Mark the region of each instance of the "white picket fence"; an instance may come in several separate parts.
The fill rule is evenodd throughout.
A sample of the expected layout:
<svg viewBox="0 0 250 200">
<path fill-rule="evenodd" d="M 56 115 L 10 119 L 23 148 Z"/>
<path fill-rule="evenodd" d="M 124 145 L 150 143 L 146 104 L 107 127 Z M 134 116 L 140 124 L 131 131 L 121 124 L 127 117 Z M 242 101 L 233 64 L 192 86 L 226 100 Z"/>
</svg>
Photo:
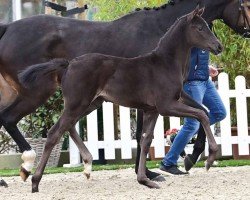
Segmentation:
<svg viewBox="0 0 250 200">
<path fill-rule="evenodd" d="M 218 144 L 221 144 L 221 149 L 222 155 L 227 156 L 232 155 L 232 144 L 238 144 L 239 151 L 239 155 L 249 155 L 249 151 L 250 137 L 248 131 L 248 125 L 247 104 L 246 100 L 250 95 L 250 89 L 246 89 L 245 77 L 241 76 L 236 77 L 235 82 L 235 89 L 229 89 L 229 79 L 227 73 L 221 73 L 218 78 L 218 90 L 225 105 L 227 112 L 227 116 L 224 120 L 220 122 L 220 131 L 221 129 L 220 137 L 215 137 Z M 113 103 L 103 103 L 103 115 L 104 141 L 98 141 L 97 111 L 94 111 L 87 116 L 87 136 L 88 140 L 85 143 L 92 154 L 94 159 L 95 160 L 99 159 L 98 150 L 100 149 L 104 149 L 105 155 L 105 159 L 116 159 L 115 149 L 121 149 L 121 155 L 122 159 L 128 159 L 132 158 L 132 148 L 136 148 L 136 140 L 131 138 L 130 115 L 130 109 L 121 106 L 119 107 L 120 113 L 120 139 L 115 141 L 114 132 L 114 128 Z M 155 148 L 155 157 L 158 158 L 165 156 L 165 145 L 167 145 L 166 141 L 164 138 L 164 121 L 162 115 L 158 119 L 154 132 L 154 138 L 151 146 Z M 230 104 L 230 98 L 236 98 L 237 120 L 238 136 L 231 136 Z M 70 139 L 70 164 L 65 166 L 74 166 L 80 164 L 80 157 L 79 152 L 74 143 Z M 180 119 L 175 117 L 170 117 L 170 128 L 180 128 Z M 206 146 L 205 154 L 208 154 Z"/>
</svg>

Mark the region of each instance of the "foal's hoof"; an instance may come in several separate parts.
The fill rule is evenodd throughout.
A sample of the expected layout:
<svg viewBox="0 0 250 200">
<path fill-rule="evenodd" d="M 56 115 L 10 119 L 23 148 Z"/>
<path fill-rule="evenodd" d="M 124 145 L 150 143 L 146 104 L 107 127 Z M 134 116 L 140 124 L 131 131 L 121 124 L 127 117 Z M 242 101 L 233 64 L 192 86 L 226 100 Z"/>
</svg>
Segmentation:
<svg viewBox="0 0 250 200">
<path fill-rule="evenodd" d="M 84 174 L 88 180 L 90 178 L 90 174 L 92 171 L 92 162 L 88 163 L 85 163 L 84 166 Z"/>
<path fill-rule="evenodd" d="M 188 154 L 184 159 L 184 166 L 186 171 L 189 171 L 195 164 L 195 163 L 194 159 L 193 159 L 191 154 Z"/>
<path fill-rule="evenodd" d="M 7 187 L 8 187 L 8 185 L 2 178 L 0 181 L 0 186 Z"/>
<path fill-rule="evenodd" d="M 158 184 L 152 181 L 147 178 L 143 180 L 138 180 L 139 183 L 148 187 L 151 188 L 159 189 L 160 187 Z"/>
<path fill-rule="evenodd" d="M 206 160 L 205 165 L 206 171 L 208 171 L 212 165 L 212 163 L 208 163 Z"/>
<path fill-rule="evenodd" d="M 29 172 L 24 168 L 21 166 L 20 171 L 20 175 L 23 181 L 25 182 L 31 173 L 32 172 Z"/>
</svg>

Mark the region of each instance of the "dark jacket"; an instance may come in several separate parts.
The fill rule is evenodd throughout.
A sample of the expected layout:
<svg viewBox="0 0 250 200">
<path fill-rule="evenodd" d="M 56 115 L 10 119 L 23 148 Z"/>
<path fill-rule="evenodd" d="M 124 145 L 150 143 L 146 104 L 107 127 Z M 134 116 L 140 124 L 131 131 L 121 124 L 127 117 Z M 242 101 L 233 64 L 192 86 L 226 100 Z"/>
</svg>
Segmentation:
<svg viewBox="0 0 250 200">
<path fill-rule="evenodd" d="M 187 81 L 205 81 L 209 79 L 209 66 L 208 68 L 209 62 L 209 52 L 207 51 L 196 48 L 192 48 L 191 52 L 190 67 L 188 76 Z"/>
</svg>

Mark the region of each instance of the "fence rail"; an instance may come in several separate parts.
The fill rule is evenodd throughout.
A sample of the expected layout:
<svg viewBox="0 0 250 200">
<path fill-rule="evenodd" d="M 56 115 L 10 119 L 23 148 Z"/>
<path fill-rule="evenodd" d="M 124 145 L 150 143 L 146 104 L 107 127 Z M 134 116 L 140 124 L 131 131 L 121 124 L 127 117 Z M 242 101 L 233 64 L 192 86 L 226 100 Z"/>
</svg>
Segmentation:
<svg viewBox="0 0 250 200">
<path fill-rule="evenodd" d="M 220 122 L 220 136 L 216 136 L 215 138 L 217 142 L 221 147 L 221 152 L 223 156 L 228 156 L 232 155 L 232 144 L 238 144 L 239 155 L 249 155 L 250 136 L 248 130 L 247 98 L 250 97 L 250 89 L 246 89 L 246 79 L 242 76 L 237 76 L 235 80 L 235 89 L 229 89 L 229 79 L 227 73 L 221 73 L 218 77 L 218 91 L 222 99 L 227 111 L 227 116 L 224 120 Z M 119 106 L 120 115 L 120 139 L 115 139 L 114 132 L 114 120 L 113 103 L 103 103 L 103 117 L 104 141 L 98 141 L 98 131 L 97 112 L 96 110 L 87 116 L 87 136 L 88 140 L 85 143 L 92 154 L 95 160 L 99 159 L 98 150 L 100 149 L 104 149 L 105 155 L 105 159 L 116 159 L 115 149 L 121 149 L 121 155 L 122 159 L 130 159 L 132 156 L 132 149 L 137 147 L 136 140 L 131 137 L 130 109 L 125 107 Z M 155 148 L 155 157 L 158 158 L 165 156 L 165 146 L 167 146 L 166 140 L 164 138 L 164 121 L 162 116 L 159 116 L 154 132 L 154 138 L 151 146 Z M 236 98 L 237 131 L 238 130 L 237 136 L 232 136 L 231 130 L 230 107 L 230 98 Z M 67 166 L 73 166 L 80 163 L 80 156 L 77 148 L 70 139 L 70 164 Z M 170 125 L 170 128 L 180 128 L 181 124 L 179 118 L 174 117 L 170 117 L 169 121 Z M 204 154 L 208 154 L 207 146 Z"/>
</svg>

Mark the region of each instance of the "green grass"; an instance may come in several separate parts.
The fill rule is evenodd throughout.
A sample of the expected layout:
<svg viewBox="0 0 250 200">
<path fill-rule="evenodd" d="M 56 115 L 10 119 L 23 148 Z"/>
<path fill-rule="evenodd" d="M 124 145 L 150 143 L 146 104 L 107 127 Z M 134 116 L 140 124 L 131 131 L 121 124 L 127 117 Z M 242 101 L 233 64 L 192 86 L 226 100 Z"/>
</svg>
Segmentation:
<svg viewBox="0 0 250 200">
<path fill-rule="evenodd" d="M 134 164 L 108 164 L 104 165 L 93 165 L 93 171 L 106 170 L 114 170 L 130 168 L 134 168 Z M 218 165 L 213 167 L 229 167 L 244 166 L 249 165 L 250 167 L 250 160 L 221 160 L 223 161 L 218 161 Z M 65 173 L 74 172 L 81 172 L 83 171 L 83 167 L 65 168 L 61 167 L 57 167 L 55 168 L 46 168 L 45 170 L 45 174 Z M 11 176 L 18 176 L 19 174 L 19 169 L 3 169 L 5 170 L 0 170 L 0 177 Z M 147 167 L 151 169 L 154 168 L 158 168 L 159 166 L 160 161 L 148 161 L 147 163 Z M 204 167 L 204 161 L 200 161 L 194 166 L 197 167 Z"/>
</svg>

